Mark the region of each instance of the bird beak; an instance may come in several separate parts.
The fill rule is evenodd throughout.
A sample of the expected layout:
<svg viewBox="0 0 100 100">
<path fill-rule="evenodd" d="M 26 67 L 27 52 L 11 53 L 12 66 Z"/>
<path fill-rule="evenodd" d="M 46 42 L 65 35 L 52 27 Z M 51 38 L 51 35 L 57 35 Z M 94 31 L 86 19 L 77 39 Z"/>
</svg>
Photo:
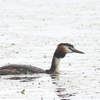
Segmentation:
<svg viewBox="0 0 100 100">
<path fill-rule="evenodd" d="M 85 53 L 74 48 L 73 51 L 73 52 L 82 54 L 86 54 Z"/>
</svg>

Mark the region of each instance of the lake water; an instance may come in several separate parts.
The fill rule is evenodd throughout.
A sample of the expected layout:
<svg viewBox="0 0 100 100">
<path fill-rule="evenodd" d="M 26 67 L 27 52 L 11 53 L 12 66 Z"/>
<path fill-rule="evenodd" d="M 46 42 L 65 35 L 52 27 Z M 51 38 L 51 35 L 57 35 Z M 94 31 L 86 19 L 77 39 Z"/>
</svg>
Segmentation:
<svg viewBox="0 0 100 100">
<path fill-rule="evenodd" d="M 8 75 L 0 76 L 0 100 L 58 100 L 99 100 L 100 98 L 100 40 L 100 0 L 42 0 L 1 0 L 0 3 L 0 61 L 0 66 L 11 63 L 20 64 L 29 64 L 37 66 L 44 69 L 49 69 L 51 63 L 52 57 L 57 45 L 64 42 L 70 43 L 74 45 L 78 49 L 86 53 L 84 55 L 78 54 L 69 54 L 61 61 L 60 68 L 60 74 L 56 75 L 39 74 L 27 75 L 16 75 L 18 76 Z M 13 77 L 19 78 L 16 80 L 12 79 L 13 80 L 8 79 Z"/>
</svg>

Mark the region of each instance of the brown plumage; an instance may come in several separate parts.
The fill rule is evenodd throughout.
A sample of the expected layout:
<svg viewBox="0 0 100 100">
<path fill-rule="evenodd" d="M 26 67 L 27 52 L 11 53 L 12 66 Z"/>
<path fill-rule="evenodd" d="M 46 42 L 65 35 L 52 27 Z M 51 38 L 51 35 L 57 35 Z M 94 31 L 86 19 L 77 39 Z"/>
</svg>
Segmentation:
<svg viewBox="0 0 100 100">
<path fill-rule="evenodd" d="M 28 72 L 31 73 L 45 73 L 46 71 L 40 68 L 30 65 L 22 65 L 14 64 L 10 64 L 8 65 L 7 65 L 0 67 L 0 75 L 14 74 L 12 75 L 17 74 L 27 74 Z"/>
<path fill-rule="evenodd" d="M 49 73 L 47 74 L 58 73 L 59 71 L 59 66 L 61 58 L 66 57 L 64 56 L 68 53 L 73 53 L 74 52 L 84 54 L 84 53 L 80 51 L 75 49 L 74 46 L 68 43 L 60 43 L 57 47 L 57 48 L 54 53 L 50 69 L 49 70 L 45 70 L 31 65 L 25 65 L 15 64 L 11 64 L 0 67 L 0 75 L 8 75 L 8 74 L 12 75 L 13 73 L 13 75 L 18 74 L 27 74 L 27 72 L 32 73 Z"/>
</svg>

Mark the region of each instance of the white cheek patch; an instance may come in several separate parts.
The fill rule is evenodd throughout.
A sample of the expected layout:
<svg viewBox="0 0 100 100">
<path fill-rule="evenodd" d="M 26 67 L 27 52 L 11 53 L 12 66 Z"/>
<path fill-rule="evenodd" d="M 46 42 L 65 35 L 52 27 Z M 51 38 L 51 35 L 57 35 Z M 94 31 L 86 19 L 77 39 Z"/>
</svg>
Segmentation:
<svg viewBox="0 0 100 100">
<path fill-rule="evenodd" d="M 73 51 L 68 48 L 70 47 L 65 46 L 66 52 L 67 53 L 73 53 Z"/>
</svg>

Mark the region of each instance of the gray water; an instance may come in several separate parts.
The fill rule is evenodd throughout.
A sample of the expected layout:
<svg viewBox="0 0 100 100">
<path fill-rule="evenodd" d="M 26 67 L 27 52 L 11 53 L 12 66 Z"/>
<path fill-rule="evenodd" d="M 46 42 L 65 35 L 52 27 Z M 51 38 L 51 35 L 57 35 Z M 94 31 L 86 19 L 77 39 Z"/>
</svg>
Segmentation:
<svg viewBox="0 0 100 100">
<path fill-rule="evenodd" d="M 78 54 L 69 54 L 61 61 L 60 68 L 60 74 L 53 76 L 45 74 L 21 75 L 14 76 L 10 75 L 0 76 L 0 100 L 58 100 L 64 100 L 62 99 L 71 100 L 99 100 L 100 98 L 100 58 L 100 51 L 99 47 L 100 41 L 100 0 L 69 0 L 71 1 L 65 0 L 0 0 L 0 21 L 1 19 L 0 26 L 0 66 L 7 64 L 13 64 L 11 63 L 20 64 L 30 64 L 45 69 L 49 69 L 51 64 L 52 57 L 57 44 L 61 43 L 66 42 L 73 44 L 76 48 L 86 53 L 84 55 Z"/>
</svg>

